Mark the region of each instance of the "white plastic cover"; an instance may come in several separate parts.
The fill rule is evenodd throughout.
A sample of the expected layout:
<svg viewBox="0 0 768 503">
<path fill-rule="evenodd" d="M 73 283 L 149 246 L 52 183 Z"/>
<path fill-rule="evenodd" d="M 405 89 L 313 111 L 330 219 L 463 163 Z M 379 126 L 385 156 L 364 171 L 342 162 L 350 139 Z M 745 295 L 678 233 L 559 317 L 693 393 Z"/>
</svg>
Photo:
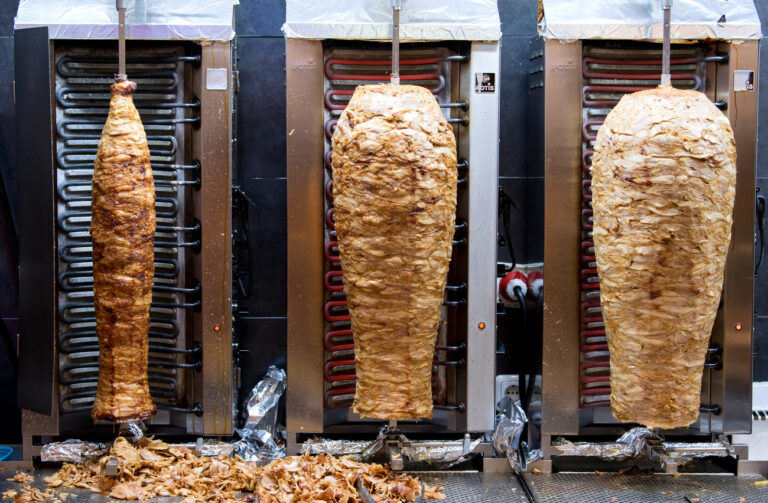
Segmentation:
<svg viewBox="0 0 768 503">
<path fill-rule="evenodd" d="M 544 19 L 539 31 L 547 39 L 574 40 L 595 39 L 648 40 L 660 41 L 662 37 L 662 17 L 661 0 L 612 0 L 608 2 L 589 0 L 543 0 Z M 702 39 L 743 40 L 761 38 L 761 26 L 753 0 L 672 0 L 671 19 L 671 40 L 698 40 Z"/>
<path fill-rule="evenodd" d="M 127 39 L 180 40 L 206 40 L 217 41 L 230 40 L 234 37 L 233 12 L 237 0 L 126 0 L 126 35 Z M 116 39 L 118 35 L 118 14 L 115 0 L 20 0 L 15 22 L 15 29 L 48 26 L 50 39 Z"/>
<path fill-rule="evenodd" d="M 392 40 L 392 0 L 286 0 L 286 22 L 282 28 L 286 38 L 327 39 Z M 401 42 L 439 40 L 472 40 L 476 41 L 497 40 L 501 37 L 500 22 L 496 0 L 404 0 L 400 16 L 400 38 Z"/>
</svg>

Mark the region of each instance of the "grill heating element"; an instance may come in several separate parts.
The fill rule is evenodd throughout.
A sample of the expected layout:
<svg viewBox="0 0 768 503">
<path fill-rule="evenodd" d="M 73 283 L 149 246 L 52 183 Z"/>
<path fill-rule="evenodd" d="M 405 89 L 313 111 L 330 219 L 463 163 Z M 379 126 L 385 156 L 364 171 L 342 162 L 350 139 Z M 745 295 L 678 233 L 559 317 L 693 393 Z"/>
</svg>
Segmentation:
<svg viewBox="0 0 768 503">
<path fill-rule="evenodd" d="M 152 53 L 128 59 L 128 76 L 139 85 L 134 99 L 146 130 L 156 188 L 157 231 L 155 237 L 155 283 L 150 314 L 149 379 L 151 393 L 158 409 L 201 414 L 202 406 L 182 407 L 184 369 L 201 369 L 202 346 L 189 345 L 185 339 L 186 310 L 199 310 L 201 303 L 200 280 L 186 276 L 187 254 L 199 249 L 201 244 L 201 224 L 188 216 L 187 192 L 200 187 L 200 162 L 190 157 L 185 144 L 185 126 L 199 124 L 199 100 L 184 93 L 183 65 L 198 65 L 201 57 L 184 55 L 183 51 L 166 50 L 163 54 Z M 93 303 L 92 247 L 89 233 L 93 161 L 108 111 L 114 60 L 67 53 L 56 57 L 56 147 L 59 329 L 59 406 L 62 414 L 89 411 L 95 397 L 98 374 L 98 343 Z"/>
<path fill-rule="evenodd" d="M 345 295 L 334 221 L 332 168 L 330 142 L 339 116 L 358 85 L 388 82 L 391 60 L 380 51 L 368 51 L 366 59 L 359 59 L 359 51 L 326 51 L 326 62 L 324 67 L 326 90 L 324 97 L 326 151 L 324 159 L 325 179 L 324 305 L 325 391 L 324 404 L 327 409 L 349 408 L 354 397 L 356 376 L 352 333 Z M 449 63 L 453 61 L 466 61 L 466 57 L 458 55 L 436 56 L 434 50 L 430 53 L 403 51 L 403 57 L 400 61 L 400 78 L 403 84 L 419 85 L 427 88 L 435 95 L 454 129 L 468 126 L 465 118 L 454 116 L 453 110 L 468 110 L 467 102 L 449 103 Z M 464 410 L 464 403 L 446 403 L 446 380 L 444 367 L 464 366 L 464 346 L 445 346 L 445 330 L 441 330 L 438 339 L 432 376 L 434 409 Z M 459 282 L 446 287 L 444 308 L 461 308 L 466 305 L 466 283 Z M 467 222 L 457 219 L 454 247 L 466 244 Z M 459 187 L 465 185 L 468 164 L 459 156 Z"/>
</svg>

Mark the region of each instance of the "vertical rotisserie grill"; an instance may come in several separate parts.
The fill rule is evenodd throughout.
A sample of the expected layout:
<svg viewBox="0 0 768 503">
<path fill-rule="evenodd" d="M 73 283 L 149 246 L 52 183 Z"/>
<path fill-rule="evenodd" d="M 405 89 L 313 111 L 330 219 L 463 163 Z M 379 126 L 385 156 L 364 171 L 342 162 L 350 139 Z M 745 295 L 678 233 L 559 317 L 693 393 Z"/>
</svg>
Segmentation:
<svg viewBox="0 0 768 503">
<path fill-rule="evenodd" d="M 184 274 L 189 253 L 200 246 L 200 223 L 187 217 L 188 191 L 200 184 L 199 166 L 185 148 L 186 129 L 199 121 L 199 101 L 185 97 L 183 66 L 199 64 L 199 56 L 186 55 L 181 47 L 129 56 L 128 69 L 139 87 L 134 99 L 146 129 L 157 195 L 157 229 L 155 237 L 155 284 L 150 319 L 149 377 L 151 394 L 160 409 L 195 411 L 193 407 L 183 407 L 183 368 L 200 368 L 200 348 L 188 348 L 184 335 L 188 310 L 200 307 L 200 282 Z M 93 282 L 89 228 L 90 220 L 90 193 L 94 156 L 108 108 L 110 71 L 114 65 L 110 59 L 77 54 L 76 50 L 62 51 L 56 62 L 57 168 L 60 329 L 59 338 L 60 359 L 59 372 L 61 413 L 88 411 L 93 401 L 98 371 L 98 349 L 93 308 Z"/>
</svg>

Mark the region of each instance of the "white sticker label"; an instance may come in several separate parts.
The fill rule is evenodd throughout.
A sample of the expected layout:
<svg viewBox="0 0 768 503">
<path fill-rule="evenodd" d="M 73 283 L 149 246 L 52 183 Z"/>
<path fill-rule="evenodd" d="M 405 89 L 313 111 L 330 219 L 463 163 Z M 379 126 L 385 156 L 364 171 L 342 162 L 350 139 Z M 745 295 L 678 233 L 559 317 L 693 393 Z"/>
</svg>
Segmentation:
<svg viewBox="0 0 768 503">
<path fill-rule="evenodd" d="M 206 71 L 206 90 L 227 90 L 228 86 L 228 73 L 226 68 L 208 68 Z"/>
<path fill-rule="evenodd" d="M 755 73 L 753 70 L 734 70 L 734 91 L 739 92 L 748 91 L 753 92 L 755 89 L 754 85 Z"/>
</svg>

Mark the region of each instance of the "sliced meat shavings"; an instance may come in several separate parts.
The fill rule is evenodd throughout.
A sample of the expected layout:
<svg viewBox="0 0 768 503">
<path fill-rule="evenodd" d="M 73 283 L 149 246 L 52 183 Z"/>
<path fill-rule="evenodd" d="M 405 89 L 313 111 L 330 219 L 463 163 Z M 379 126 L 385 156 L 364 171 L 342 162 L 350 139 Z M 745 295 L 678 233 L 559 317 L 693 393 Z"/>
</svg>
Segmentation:
<svg viewBox="0 0 768 503">
<path fill-rule="evenodd" d="M 413 502 L 418 498 L 421 488 L 418 478 L 392 472 L 382 465 L 361 463 L 345 458 L 338 459 L 328 455 L 310 456 L 306 454 L 300 457 L 289 457 L 273 461 L 264 467 L 260 476 L 257 493 L 260 503 L 282 503 L 328 501 L 340 503 L 360 503 L 355 485 L 359 477 L 375 501 L 381 503 L 392 503 Z M 430 491 L 425 490 L 425 496 L 434 499 L 441 499 L 445 497 L 437 486 Z"/>
<path fill-rule="evenodd" d="M 151 440 L 144 447 L 136 447 L 120 436 L 108 455 L 78 465 L 66 464 L 55 474 L 44 480 L 51 487 L 74 487 L 86 489 L 124 500 L 144 500 L 154 497 L 181 497 L 185 502 L 214 500 L 218 503 L 254 500 L 253 495 L 239 493 L 256 493 L 259 503 L 310 502 L 361 503 L 355 485 L 359 478 L 378 503 L 402 503 L 415 501 L 420 494 L 421 484 L 417 478 L 395 473 L 381 465 L 360 463 L 344 458 L 336 458 L 326 455 L 288 457 L 274 461 L 262 468 L 239 457 L 199 457 L 185 447 L 170 445 L 158 440 Z M 425 487 L 425 498 L 444 499 L 441 486 Z M 105 469 L 107 461 L 111 456 L 118 459 L 118 475 L 108 476 Z"/>
<path fill-rule="evenodd" d="M 23 472 L 17 472 L 12 478 L 8 478 L 7 480 L 19 483 L 27 484 L 33 481 L 33 477 L 31 474 Z"/>
</svg>

